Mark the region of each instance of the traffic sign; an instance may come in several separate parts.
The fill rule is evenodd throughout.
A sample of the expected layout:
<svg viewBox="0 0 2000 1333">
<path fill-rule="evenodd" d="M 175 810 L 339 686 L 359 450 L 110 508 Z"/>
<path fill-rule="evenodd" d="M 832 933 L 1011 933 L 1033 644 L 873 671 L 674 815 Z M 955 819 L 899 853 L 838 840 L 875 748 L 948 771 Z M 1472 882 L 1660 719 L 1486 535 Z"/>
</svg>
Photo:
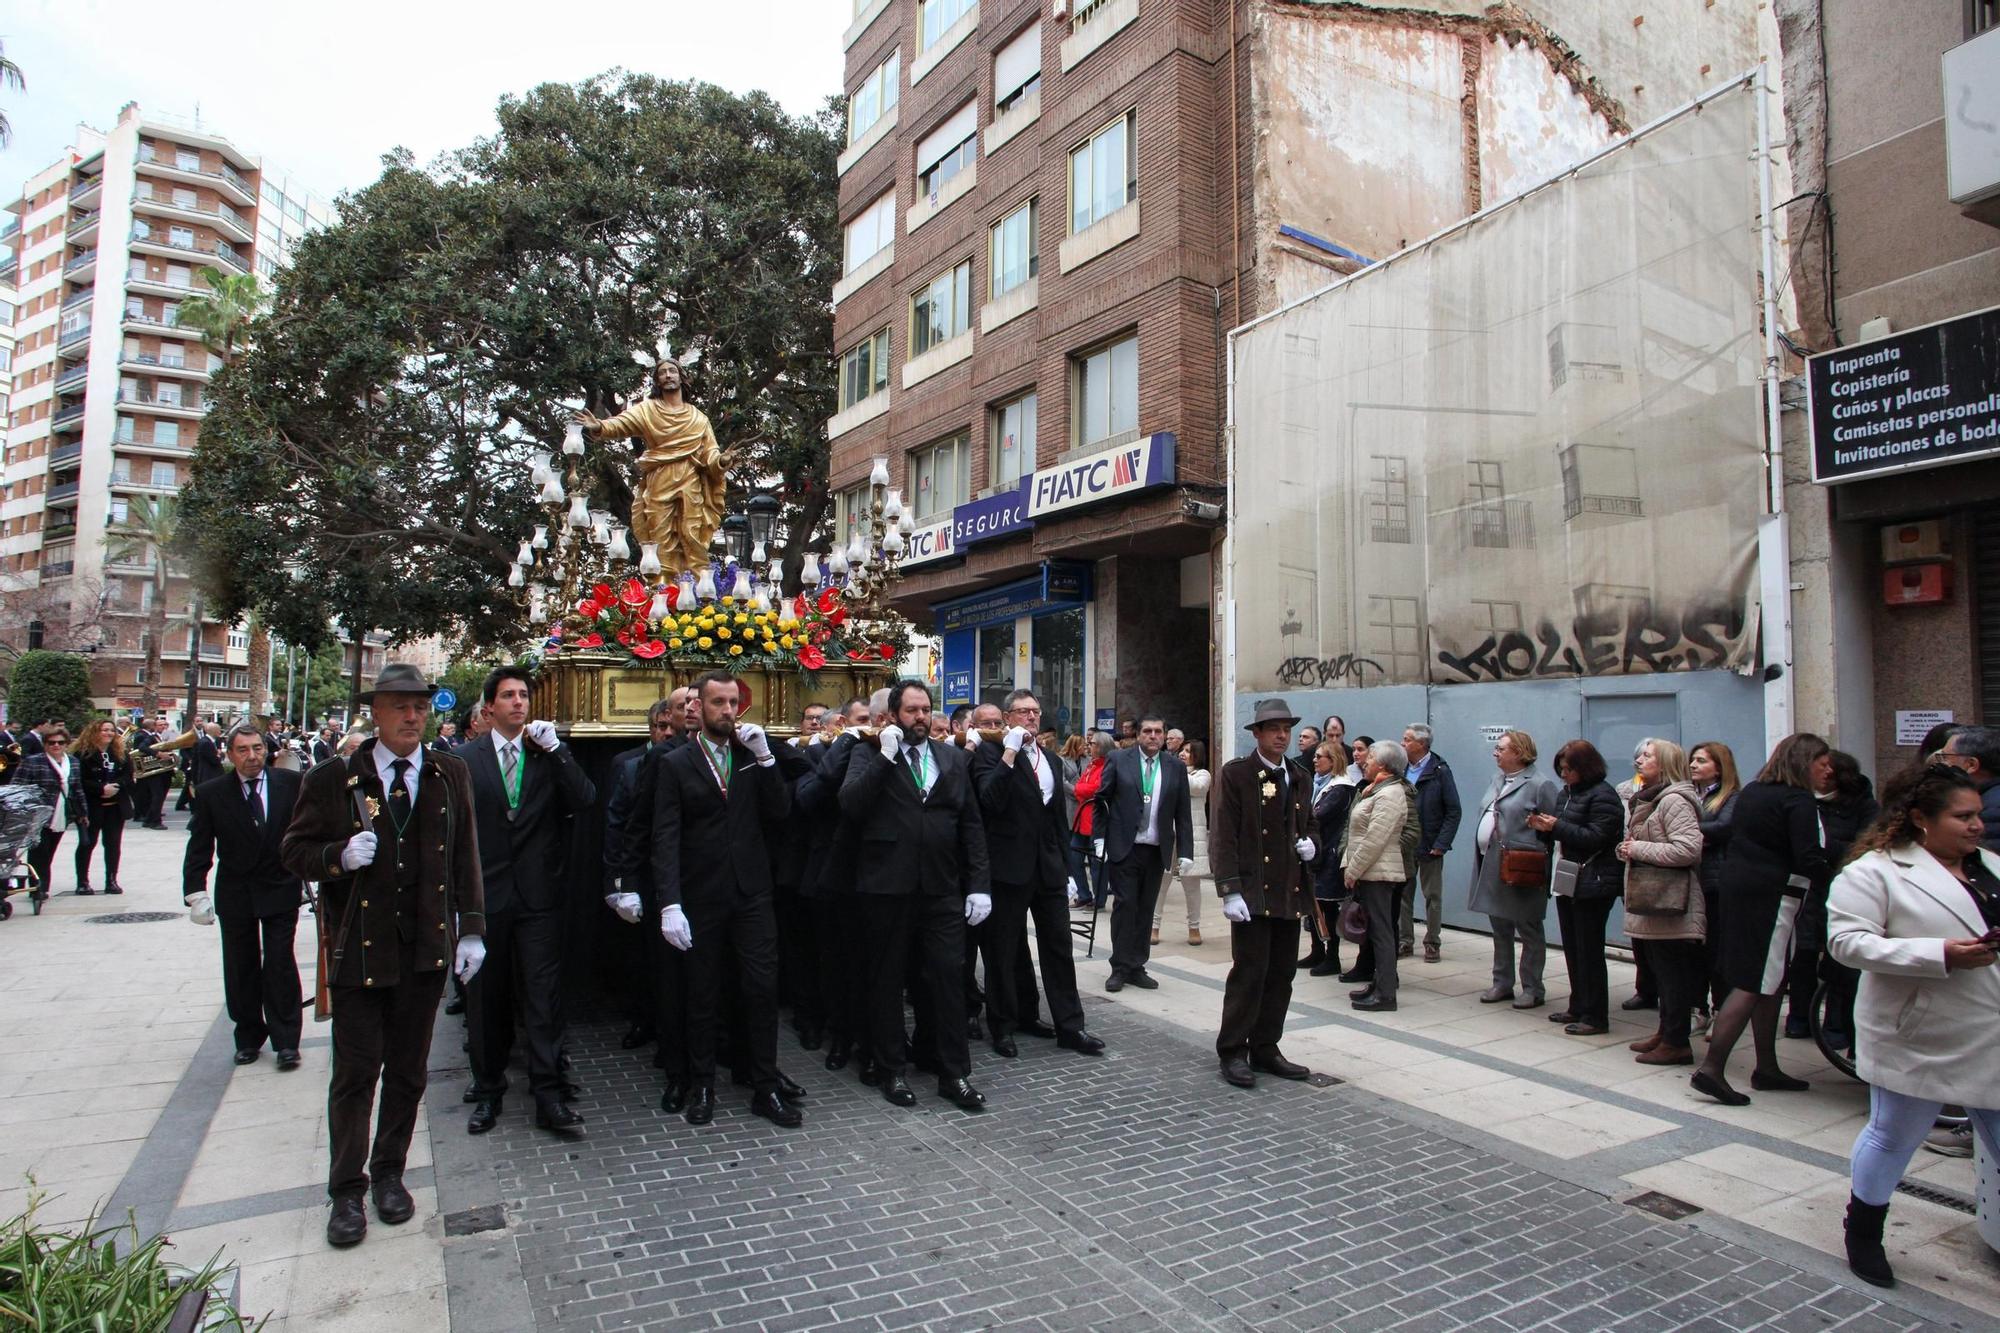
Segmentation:
<svg viewBox="0 0 2000 1333">
<path fill-rule="evenodd" d="M 447 712 L 456 707 L 457 697 L 454 691 L 448 688 L 440 688 L 432 695 L 432 704 L 435 712 Z"/>
</svg>

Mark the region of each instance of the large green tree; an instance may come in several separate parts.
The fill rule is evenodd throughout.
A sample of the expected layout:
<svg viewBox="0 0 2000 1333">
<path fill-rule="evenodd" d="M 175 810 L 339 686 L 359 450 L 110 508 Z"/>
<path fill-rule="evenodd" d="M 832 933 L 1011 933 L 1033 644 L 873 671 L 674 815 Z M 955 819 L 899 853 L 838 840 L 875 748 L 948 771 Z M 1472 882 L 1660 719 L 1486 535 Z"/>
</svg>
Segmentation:
<svg viewBox="0 0 2000 1333">
<path fill-rule="evenodd" d="M 331 622 L 372 625 L 399 639 L 445 631 L 476 647 L 515 646 L 523 639 L 523 599 L 503 583 L 515 547 L 536 518 L 526 478 L 528 453 L 558 446 L 571 411 L 615 412 L 642 392 L 646 362 L 663 346 L 693 363 L 689 392 L 740 456 L 736 488 L 780 477 L 791 561 L 827 516 L 825 420 L 833 411 L 830 291 L 839 266 L 835 163 L 841 121 L 836 101 L 811 118 L 789 116 L 770 97 L 636 75 L 606 75 L 578 85 L 546 85 L 499 105 L 499 133 L 422 171 L 405 155 L 390 157 L 378 182 L 342 201 L 338 223 L 305 239 L 240 357 L 216 376 L 186 502 L 204 521 L 187 525 L 218 617 L 255 607 L 276 634 L 303 645 L 324 642 Z M 586 480 L 594 508 L 629 509 L 630 446 L 592 446 Z"/>
<path fill-rule="evenodd" d="M 23 653 L 15 663 L 9 679 L 8 695 L 10 715 L 17 730 L 33 726 L 48 718 L 61 717 L 73 728 L 80 728 L 92 714 L 90 672 L 86 660 L 79 654 L 36 649 Z"/>
</svg>

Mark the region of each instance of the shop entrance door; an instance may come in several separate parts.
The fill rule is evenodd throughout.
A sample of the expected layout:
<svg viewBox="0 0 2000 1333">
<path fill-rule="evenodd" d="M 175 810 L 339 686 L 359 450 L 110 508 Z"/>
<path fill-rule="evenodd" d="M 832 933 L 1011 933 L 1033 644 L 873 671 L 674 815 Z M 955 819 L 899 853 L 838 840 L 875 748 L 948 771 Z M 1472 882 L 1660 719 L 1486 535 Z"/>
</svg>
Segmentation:
<svg viewBox="0 0 2000 1333">
<path fill-rule="evenodd" d="M 1080 606 L 1036 617 L 1032 624 L 1032 687 L 1043 709 L 1042 726 L 1057 733 L 1059 740 L 1084 731 L 1085 610 Z"/>
<path fill-rule="evenodd" d="M 1014 621 L 985 625 L 978 630 L 978 662 L 975 695 L 978 704 L 990 703 L 1004 707 L 1005 698 L 1016 686 L 1016 634 Z"/>
</svg>

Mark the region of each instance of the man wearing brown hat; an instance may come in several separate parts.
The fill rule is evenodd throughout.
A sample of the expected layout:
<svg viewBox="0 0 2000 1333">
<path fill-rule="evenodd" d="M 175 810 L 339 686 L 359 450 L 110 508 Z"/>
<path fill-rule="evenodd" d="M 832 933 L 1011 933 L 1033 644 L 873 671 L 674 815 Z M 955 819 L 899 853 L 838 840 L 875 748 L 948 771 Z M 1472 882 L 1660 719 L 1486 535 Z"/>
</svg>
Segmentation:
<svg viewBox="0 0 2000 1333">
<path fill-rule="evenodd" d="M 410 664 L 390 664 L 362 700 L 370 703 L 377 732 L 352 754 L 316 765 L 306 776 L 281 847 L 284 865 L 302 879 L 320 881 L 319 910 L 333 1022 L 333 1059 L 328 1105 L 330 1150 L 328 1242 L 339 1247 L 361 1242 L 368 1226 L 362 1197 L 371 1187 L 379 1220 L 390 1225 L 410 1220 L 415 1205 L 401 1178 L 424 1089 L 431 1035 L 448 968 L 468 983 L 484 961 L 484 903 L 468 769 L 458 757 L 423 748 L 433 686 Z M 370 1145 L 370 1123 L 378 1081 L 382 1100 Z"/>
<path fill-rule="evenodd" d="M 1284 1058 L 1278 1046 L 1290 1000 L 1302 917 L 1312 910 L 1311 882 L 1305 868 L 1316 854 L 1318 833 L 1312 810 L 1309 782 L 1301 781 L 1286 759 L 1291 733 L 1298 720 L 1283 699 L 1258 700 L 1249 724 L 1256 750 L 1223 766 L 1217 783 L 1209 846 L 1213 872 L 1231 930 L 1232 966 L 1227 978 L 1217 1049 L 1223 1078 L 1237 1087 L 1254 1087 L 1256 1070 L 1289 1079 L 1305 1079 L 1310 1071 Z"/>
</svg>

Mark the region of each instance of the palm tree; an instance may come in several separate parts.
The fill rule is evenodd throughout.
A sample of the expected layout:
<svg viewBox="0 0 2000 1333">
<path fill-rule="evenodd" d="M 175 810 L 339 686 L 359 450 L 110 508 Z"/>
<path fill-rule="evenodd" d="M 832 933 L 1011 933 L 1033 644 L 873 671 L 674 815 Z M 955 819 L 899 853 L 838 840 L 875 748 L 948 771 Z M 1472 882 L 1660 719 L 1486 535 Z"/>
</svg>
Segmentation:
<svg viewBox="0 0 2000 1333">
<path fill-rule="evenodd" d="M 0 42 L 0 88 L 10 88 L 20 91 L 25 91 L 25 80 L 20 68 L 4 55 L 4 42 Z M 0 112 L 0 147 L 6 147 L 11 141 L 11 124 L 4 112 Z"/>
<path fill-rule="evenodd" d="M 158 711 L 164 641 L 167 627 L 168 589 L 167 553 L 175 539 L 181 515 L 179 498 L 166 496 L 157 498 L 143 497 L 132 500 L 126 521 L 108 533 L 107 559 L 118 563 L 151 563 L 153 595 L 148 620 L 142 703 L 149 716 Z"/>
</svg>

